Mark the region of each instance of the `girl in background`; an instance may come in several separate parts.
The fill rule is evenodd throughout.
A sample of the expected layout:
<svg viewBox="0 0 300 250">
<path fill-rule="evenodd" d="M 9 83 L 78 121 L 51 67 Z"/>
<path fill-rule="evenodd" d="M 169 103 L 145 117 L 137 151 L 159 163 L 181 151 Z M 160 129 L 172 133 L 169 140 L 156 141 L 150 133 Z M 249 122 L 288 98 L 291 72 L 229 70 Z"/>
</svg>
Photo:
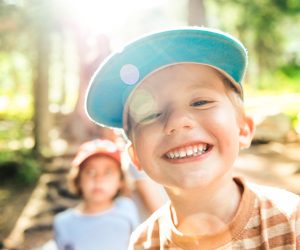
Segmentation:
<svg viewBox="0 0 300 250">
<path fill-rule="evenodd" d="M 69 209 L 56 215 L 54 221 L 54 231 L 56 244 L 60 250 L 92 250 L 96 249 L 117 250 L 127 249 L 130 235 L 131 233 L 139 223 L 138 212 L 132 200 L 122 195 L 126 192 L 126 186 L 124 173 L 121 166 L 121 156 L 116 144 L 108 140 L 103 140 L 97 139 L 83 144 L 74 159 L 69 176 L 69 184 L 74 193 L 78 194 L 82 197 L 82 201 L 77 207 Z"/>
</svg>

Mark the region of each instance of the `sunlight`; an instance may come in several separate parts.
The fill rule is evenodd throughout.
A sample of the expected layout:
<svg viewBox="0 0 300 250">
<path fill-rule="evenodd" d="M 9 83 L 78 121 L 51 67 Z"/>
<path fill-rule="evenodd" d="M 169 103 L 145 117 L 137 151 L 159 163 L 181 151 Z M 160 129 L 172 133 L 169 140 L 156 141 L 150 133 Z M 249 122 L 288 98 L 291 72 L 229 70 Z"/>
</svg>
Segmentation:
<svg viewBox="0 0 300 250">
<path fill-rule="evenodd" d="M 0 96 L 0 112 L 4 112 L 7 108 L 9 104 L 9 97 L 7 96 Z"/>
<path fill-rule="evenodd" d="M 139 14 L 139 10 L 140 11 L 162 5 L 166 1 L 156 0 L 149 1 L 131 0 L 112 0 L 108 1 L 104 0 L 78 0 L 80 1 L 65 0 L 65 9 L 70 11 L 70 15 L 71 15 L 79 22 L 81 26 L 87 29 L 91 34 L 96 33 L 111 33 L 114 26 L 124 23 L 131 15 Z"/>
<path fill-rule="evenodd" d="M 296 131 L 299 135 L 300 133 L 300 111 L 297 116 L 297 120 Z"/>
<path fill-rule="evenodd" d="M 28 97 L 23 95 L 16 95 L 14 101 L 14 102 L 16 106 L 17 107 L 22 108 L 31 106 L 30 105 L 30 101 Z"/>
</svg>

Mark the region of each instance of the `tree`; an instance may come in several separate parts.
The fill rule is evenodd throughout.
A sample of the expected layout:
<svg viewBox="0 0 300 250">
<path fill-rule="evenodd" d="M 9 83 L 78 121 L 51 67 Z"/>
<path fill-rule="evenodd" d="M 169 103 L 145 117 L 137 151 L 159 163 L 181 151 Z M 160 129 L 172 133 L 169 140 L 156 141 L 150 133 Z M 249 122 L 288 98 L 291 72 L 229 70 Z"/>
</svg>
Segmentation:
<svg viewBox="0 0 300 250">
<path fill-rule="evenodd" d="M 88 140 L 100 137 L 103 138 L 113 139 L 114 135 L 110 133 L 110 130 L 100 127 L 89 120 L 85 112 L 84 102 L 85 100 L 85 96 L 89 81 L 99 65 L 110 52 L 110 48 L 109 39 L 105 35 L 101 34 L 91 36 L 90 34 L 85 33 L 85 30 L 80 28 L 74 23 L 72 29 L 78 58 L 79 72 L 79 85 L 77 102 L 73 111 L 66 119 L 62 129 L 62 137 L 73 143 L 81 143 Z M 93 40 L 92 45 L 88 43 Z"/>
<path fill-rule="evenodd" d="M 34 149 L 37 155 L 42 155 L 44 150 L 49 149 L 49 131 L 51 127 L 51 119 L 49 109 L 49 79 L 50 57 L 52 45 L 51 36 L 56 24 L 55 14 L 54 16 L 52 1 L 42 0 L 29 0 L 26 2 L 25 11 L 27 20 L 30 28 L 28 30 L 28 35 L 33 35 L 28 39 L 31 39 L 33 43 L 32 50 L 32 59 L 31 57 L 33 73 L 33 91 L 34 109 L 33 118 L 34 128 L 33 132 L 35 144 Z"/>
<path fill-rule="evenodd" d="M 49 139 L 48 134 L 50 127 L 49 101 L 48 95 L 49 95 L 49 58 L 49 50 L 48 45 L 49 39 L 48 34 L 44 31 L 40 30 L 38 36 L 36 40 L 37 56 L 35 62 L 37 71 L 36 72 L 36 76 L 34 80 L 33 90 L 34 102 L 34 118 L 33 116 L 34 124 L 34 137 L 35 145 L 34 150 L 39 154 L 43 149 L 49 145 Z"/>
<path fill-rule="evenodd" d="M 294 1 L 268 0 L 264 1 L 256 0 L 251 1 L 243 0 L 218 0 L 217 2 L 221 26 L 222 28 L 238 35 L 243 42 L 251 51 L 251 63 L 250 68 L 254 69 L 255 73 L 250 75 L 256 75 L 257 77 L 253 81 L 257 82 L 261 81 L 260 77 L 274 71 L 278 66 L 281 60 L 281 55 L 283 55 L 285 34 L 286 31 L 283 24 L 286 18 L 293 18 L 295 15 L 300 13 L 300 1 Z"/>
<path fill-rule="evenodd" d="M 206 26 L 207 24 L 206 12 L 204 2 L 204 0 L 189 0 L 188 5 L 188 23 L 189 25 Z"/>
</svg>

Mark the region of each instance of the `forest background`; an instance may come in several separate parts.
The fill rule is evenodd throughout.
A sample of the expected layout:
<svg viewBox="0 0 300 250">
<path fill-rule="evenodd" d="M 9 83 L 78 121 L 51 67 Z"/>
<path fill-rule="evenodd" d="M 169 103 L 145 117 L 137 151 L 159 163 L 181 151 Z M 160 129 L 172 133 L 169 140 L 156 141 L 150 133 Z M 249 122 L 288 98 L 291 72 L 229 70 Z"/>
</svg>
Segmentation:
<svg viewBox="0 0 300 250">
<path fill-rule="evenodd" d="M 57 0 L 0 0 L 0 187 L 0 201 L 5 201 L 15 193 L 10 189 L 17 187 L 17 193 L 21 190 L 32 189 L 43 171 L 44 162 L 50 158 L 57 157 L 75 149 L 82 142 L 98 136 L 105 136 L 105 131 L 100 130 L 86 118 L 83 107 L 84 94 L 91 76 L 97 67 L 109 53 L 137 36 L 159 29 L 188 25 L 202 25 L 221 29 L 238 37 L 247 46 L 249 53 L 249 68 L 245 79 L 246 107 L 256 115 L 259 109 L 265 110 L 272 115 L 279 113 L 284 114 L 291 122 L 295 139 L 300 136 L 300 1 L 296 0 L 161 0 L 144 1 L 136 0 L 85 1 Z M 2 222 L 0 218 L 0 236 Z"/>
</svg>

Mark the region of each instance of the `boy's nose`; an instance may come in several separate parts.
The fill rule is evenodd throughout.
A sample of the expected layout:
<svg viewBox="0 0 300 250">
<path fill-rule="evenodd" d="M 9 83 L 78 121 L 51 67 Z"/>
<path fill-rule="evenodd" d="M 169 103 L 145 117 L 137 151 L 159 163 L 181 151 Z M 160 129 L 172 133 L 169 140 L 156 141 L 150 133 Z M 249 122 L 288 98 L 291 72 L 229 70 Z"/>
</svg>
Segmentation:
<svg viewBox="0 0 300 250">
<path fill-rule="evenodd" d="M 184 130 L 188 130 L 194 128 L 196 124 L 196 122 L 193 116 L 185 110 L 173 109 L 175 110 L 170 111 L 167 116 L 165 122 L 164 130 L 167 135 L 170 135 L 177 132 Z"/>
</svg>

